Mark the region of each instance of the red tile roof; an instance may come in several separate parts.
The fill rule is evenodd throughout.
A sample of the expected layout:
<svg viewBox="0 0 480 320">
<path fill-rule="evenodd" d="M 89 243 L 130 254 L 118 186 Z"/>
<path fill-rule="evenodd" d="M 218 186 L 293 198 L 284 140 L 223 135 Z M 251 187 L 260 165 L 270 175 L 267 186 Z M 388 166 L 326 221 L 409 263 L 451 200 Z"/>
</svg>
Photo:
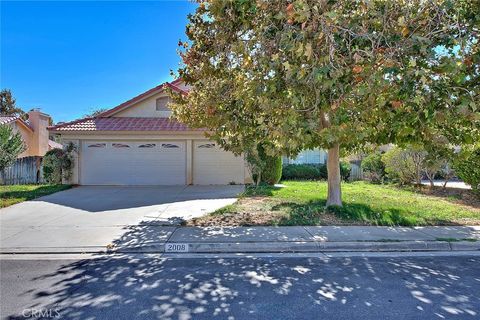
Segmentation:
<svg viewBox="0 0 480 320">
<path fill-rule="evenodd" d="M 15 121 L 19 121 L 21 123 L 27 128 L 32 131 L 33 131 L 33 129 L 29 123 L 21 118 L 20 116 L 1 116 L 0 114 L 0 125 L 3 125 L 8 124 Z"/>
<path fill-rule="evenodd" d="M 150 117 L 113 117 L 114 114 L 127 108 L 134 104 L 162 91 L 167 87 L 169 87 L 185 95 L 186 91 L 176 86 L 183 80 L 178 79 L 170 83 L 164 83 L 149 90 L 113 108 L 102 113 L 95 117 L 80 119 L 65 123 L 58 124 L 47 129 L 52 132 L 77 131 L 85 132 L 90 131 L 204 131 L 204 129 L 192 129 L 181 123 L 170 118 Z"/>
<path fill-rule="evenodd" d="M 0 116 L 0 125 L 7 124 L 14 121 L 19 118 L 16 116 Z"/>
<path fill-rule="evenodd" d="M 101 117 L 99 118 L 90 118 L 73 121 L 68 123 L 60 124 L 54 127 L 50 127 L 50 131 L 56 132 L 71 131 L 80 131 L 84 132 L 91 131 L 204 131 L 204 129 L 192 129 L 181 123 L 170 118 L 128 117 Z"/>
</svg>

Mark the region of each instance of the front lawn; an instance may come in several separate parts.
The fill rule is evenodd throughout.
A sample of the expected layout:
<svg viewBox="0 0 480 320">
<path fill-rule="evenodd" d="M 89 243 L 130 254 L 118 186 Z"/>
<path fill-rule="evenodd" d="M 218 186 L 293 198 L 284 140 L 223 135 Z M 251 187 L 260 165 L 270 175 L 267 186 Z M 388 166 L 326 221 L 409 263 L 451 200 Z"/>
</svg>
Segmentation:
<svg viewBox="0 0 480 320">
<path fill-rule="evenodd" d="M 270 187 L 248 188 L 237 203 L 218 210 L 207 216 L 191 220 L 187 224 L 204 226 L 217 225 L 229 226 L 248 225 L 397 225 L 404 226 L 427 225 L 480 225 L 480 206 L 478 201 L 465 201 L 458 197 L 445 197 L 423 194 L 414 190 L 403 189 L 390 185 L 375 185 L 362 182 L 344 183 L 342 187 L 344 206 L 325 208 L 327 192 L 327 183 L 312 181 L 286 181 L 283 188 Z M 465 197 L 474 197 L 469 191 L 465 191 Z"/>
<path fill-rule="evenodd" d="M 47 195 L 68 189 L 72 186 L 69 185 L 10 185 L 6 186 L 0 186 L 0 209 L 23 201 L 30 200 Z"/>
</svg>

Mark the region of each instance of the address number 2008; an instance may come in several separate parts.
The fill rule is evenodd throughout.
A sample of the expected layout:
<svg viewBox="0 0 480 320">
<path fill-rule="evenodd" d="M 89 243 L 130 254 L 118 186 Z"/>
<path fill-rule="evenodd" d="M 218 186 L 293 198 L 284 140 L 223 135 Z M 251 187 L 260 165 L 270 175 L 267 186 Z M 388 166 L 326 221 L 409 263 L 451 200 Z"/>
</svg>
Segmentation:
<svg viewBox="0 0 480 320">
<path fill-rule="evenodd" d="M 166 244 L 165 251 L 166 252 L 189 252 L 189 244 L 183 243 L 168 243 L 170 244 Z"/>
</svg>

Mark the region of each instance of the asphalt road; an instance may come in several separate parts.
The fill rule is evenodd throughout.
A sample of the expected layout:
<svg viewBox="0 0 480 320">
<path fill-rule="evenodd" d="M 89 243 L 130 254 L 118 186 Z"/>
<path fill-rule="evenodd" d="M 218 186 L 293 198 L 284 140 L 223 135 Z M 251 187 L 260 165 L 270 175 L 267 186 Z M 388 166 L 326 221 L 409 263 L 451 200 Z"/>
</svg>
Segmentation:
<svg viewBox="0 0 480 320">
<path fill-rule="evenodd" d="M 81 260 L 77 258 L 48 260 L 3 258 L 0 262 L 1 280 L 1 319 L 192 319 L 480 319 L 480 256 L 390 257 L 284 257 L 268 258 L 264 257 L 242 258 L 221 257 L 215 258 L 163 258 L 159 256 L 125 255 L 102 257 Z"/>
</svg>

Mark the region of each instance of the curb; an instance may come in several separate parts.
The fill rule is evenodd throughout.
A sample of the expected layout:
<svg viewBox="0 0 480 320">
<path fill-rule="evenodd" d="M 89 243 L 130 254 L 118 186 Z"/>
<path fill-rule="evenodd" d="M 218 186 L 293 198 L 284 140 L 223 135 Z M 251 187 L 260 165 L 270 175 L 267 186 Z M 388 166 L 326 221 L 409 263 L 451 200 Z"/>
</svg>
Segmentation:
<svg viewBox="0 0 480 320">
<path fill-rule="evenodd" d="M 187 253 L 290 253 L 357 252 L 401 252 L 464 251 L 480 251 L 480 242 L 461 241 L 457 242 L 435 241 L 407 241 L 385 242 L 363 242 L 359 241 L 345 242 L 333 242 L 296 241 L 292 242 L 239 242 L 191 243 L 170 242 L 153 244 L 148 246 L 120 247 L 109 248 L 103 247 L 45 247 L 29 248 L 25 247 L 9 248 L 4 248 L 0 249 L 0 254 L 64 254 L 73 253 L 84 254 L 143 253 L 174 253 L 178 254 Z"/>
<path fill-rule="evenodd" d="M 188 251 L 184 251 L 166 250 L 167 253 L 292 253 L 333 252 L 381 252 L 416 251 L 453 251 L 448 242 L 432 241 L 433 242 L 423 241 L 405 241 L 401 242 L 255 242 L 233 243 L 175 243 L 171 242 L 166 244 L 166 248 L 169 244 L 186 245 Z M 468 246 L 459 247 L 458 250 L 465 251 L 480 250 L 480 247 Z"/>
</svg>

